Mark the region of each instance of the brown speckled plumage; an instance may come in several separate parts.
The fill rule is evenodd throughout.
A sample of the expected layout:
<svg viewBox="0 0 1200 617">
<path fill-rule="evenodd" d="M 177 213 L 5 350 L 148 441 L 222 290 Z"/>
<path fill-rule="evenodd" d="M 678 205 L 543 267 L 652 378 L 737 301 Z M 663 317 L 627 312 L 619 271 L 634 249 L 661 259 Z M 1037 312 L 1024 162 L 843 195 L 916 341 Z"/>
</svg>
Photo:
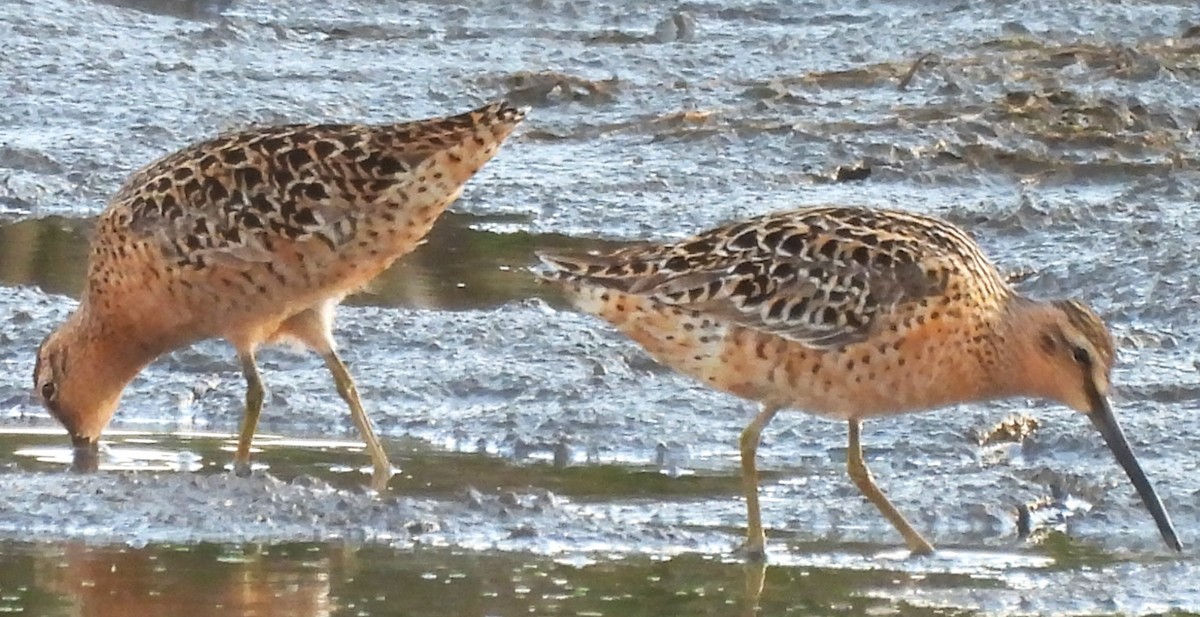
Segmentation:
<svg viewBox="0 0 1200 617">
<path fill-rule="evenodd" d="M 762 403 L 763 410 L 742 436 L 743 468 L 750 519 L 747 550 L 761 555 L 764 539 L 757 506 L 757 477 L 754 458 L 761 431 L 779 409 L 791 407 L 851 424 L 850 473 L 855 482 L 903 534 L 911 550 L 922 554 L 933 549 L 879 493 L 862 462 L 858 438 L 861 419 L 1010 396 L 1036 396 L 1056 400 L 1097 417 L 1107 389 L 1115 351 L 1109 332 L 1096 314 L 1076 301 L 1039 302 L 1018 296 L 965 232 L 942 220 L 906 212 L 848 207 L 822 207 L 776 213 L 732 223 L 677 242 L 629 247 L 606 255 L 540 254 L 548 269 L 542 276 L 560 285 L 578 309 L 604 318 L 644 347 L 655 359 L 715 388 Z"/>
<path fill-rule="evenodd" d="M 653 299 L 660 303 L 721 316 L 729 321 L 819 348 L 831 348 L 865 340 L 880 320 L 915 318 L 932 300 L 945 304 L 967 300 L 994 309 L 1007 301 L 1010 291 L 995 269 L 961 230 L 938 220 L 901 213 L 827 207 L 762 217 L 705 232 L 684 242 L 647 248 L 634 247 L 589 263 L 588 259 L 553 261 L 567 274 L 604 282 L 604 286 Z"/>
<path fill-rule="evenodd" d="M 35 378 L 49 408 L 79 443 L 94 443 L 107 423 L 127 382 L 159 354 L 203 338 L 228 338 L 238 350 L 253 393 L 257 374 L 252 355 L 262 343 L 291 338 L 323 354 L 337 377 L 339 370 L 330 332 L 334 308 L 343 297 L 363 287 L 398 258 L 415 249 L 443 210 L 459 195 L 465 182 L 491 158 L 525 113 L 502 102 L 459 115 L 390 125 L 302 125 L 267 127 L 221 136 L 173 153 L 134 173 L 110 201 L 98 222 L 92 244 L 87 283 L 79 308 L 41 347 Z M 253 417 L 240 442 L 238 463 L 246 464 Z M 347 374 L 339 389 L 354 406 L 358 397 Z M 370 425 L 359 427 L 371 447 Z M 377 470 L 387 462 L 373 449 Z"/>
</svg>

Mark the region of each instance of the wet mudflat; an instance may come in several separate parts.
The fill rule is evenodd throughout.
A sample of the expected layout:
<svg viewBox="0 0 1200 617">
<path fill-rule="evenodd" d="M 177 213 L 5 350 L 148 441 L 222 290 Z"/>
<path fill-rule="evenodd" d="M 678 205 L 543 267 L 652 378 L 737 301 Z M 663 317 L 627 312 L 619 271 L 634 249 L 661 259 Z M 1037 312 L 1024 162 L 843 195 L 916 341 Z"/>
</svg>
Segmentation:
<svg viewBox="0 0 1200 617">
<path fill-rule="evenodd" d="M 677 237 L 732 218 L 817 203 L 856 203 L 936 213 L 966 227 L 1027 294 L 1084 298 L 1110 320 L 1120 347 L 1114 405 L 1188 546 L 1200 539 L 1197 346 L 1200 50 L 1195 4 L 1183 2 L 970 5 L 950 3 L 687 3 L 682 16 L 654 3 L 550 0 L 521 3 L 119 2 L 7 2 L 0 8 L 0 329 L 0 609 L 36 614 L 647 615 L 814 614 L 1149 614 L 1200 610 L 1200 559 L 1168 553 L 1123 475 L 1084 417 L 1033 400 L 968 406 L 866 424 L 867 462 L 896 505 L 944 551 L 930 560 L 902 559 L 897 536 L 845 478 L 845 427 L 796 414 L 782 414 L 765 434 L 760 456 L 771 562 L 762 579 L 730 556 L 743 533 L 736 444 L 751 407 L 672 375 L 597 321 L 572 313 L 527 274 L 534 249 Z M 227 473 L 244 388 L 230 347 L 214 341 L 176 352 L 152 365 L 125 395 L 97 475 L 70 474 L 66 439 L 28 396 L 34 349 L 68 312 L 80 287 L 89 222 L 128 173 L 162 153 L 228 128 L 268 122 L 381 121 L 442 114 L 503 95 L 534 108 L 521 130 L 475 179 L 422 247 L 341 311 L 337 336 L 400 473 L 383 496 L 366 492 L 365 457 L 325 371 L 316 357 L 273 349 L 261 357 L 269 395 L 251 479 Z M 1017 442 L 980 443 L 980 435 L 1018 411 L 1034 415 L 1039 425 Z M 1017 506 L 1030 505 L 1031 535 L 1024 537 Z"/>
</svg>

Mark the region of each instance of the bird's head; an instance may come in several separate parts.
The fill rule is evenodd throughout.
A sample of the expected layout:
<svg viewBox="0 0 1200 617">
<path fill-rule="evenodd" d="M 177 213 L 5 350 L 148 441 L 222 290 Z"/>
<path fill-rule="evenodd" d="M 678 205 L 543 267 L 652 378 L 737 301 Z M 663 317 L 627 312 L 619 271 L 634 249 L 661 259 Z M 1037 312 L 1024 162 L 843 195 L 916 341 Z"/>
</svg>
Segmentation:
<svg viewBox="0 0 1200 617">
<path fill-rule="evenodd" d="M 76 320 L 70 320 L 45 339 L 39 348 L 33 374 L 34 393 L 53 417 L 61 423 L 67 431 L 74 447 L 94 450 L 102 432 L 114 414 L 125 386 L 137 372 L 124 367 L 121 358 L 107 357 L 102 346 L 77 335 Z"/>
<path fill-rule="evenodd" d="M 1022 339 L 1021 370 L 1022 391 L 1058 401 L 1086 415 L 1099 432 L 1135 487 L 1145 505 L 1157 523 L 1160 533 L 1169 547 L 1180 550 L 1182 546 L 1168 515 L 1131 449 L 1109 403 L 1111 371 L 1115 360 L 1115 347 L 1111 334 L 1101 318 L 1088 307 L 1074 300 L 1062 300 L 1047 303 L 1031 302 L 1024 304 L 1025 325 L 1019 329 L 1018 336 Z"/>
</svg>

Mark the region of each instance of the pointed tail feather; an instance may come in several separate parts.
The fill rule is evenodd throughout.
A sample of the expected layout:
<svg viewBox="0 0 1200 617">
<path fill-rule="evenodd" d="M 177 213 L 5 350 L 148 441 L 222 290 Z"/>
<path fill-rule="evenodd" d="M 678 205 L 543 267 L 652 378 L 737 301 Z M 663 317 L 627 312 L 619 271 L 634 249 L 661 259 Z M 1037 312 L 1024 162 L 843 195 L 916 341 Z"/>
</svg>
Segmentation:
<svg viewBox="0 0 1200 617">
<path fill-rule="evenodd" d="M 604 254 L 563 252 L 550 250 L 543 250 L 536 253 L 543 267 L 534 271 L 535 275 L 544 281 L 562 284 L 569 283 L 573 286 L 584 286 L 629 291 L 648 267 L 638 256 L 646 245 L 639 244 Z"/>
<path fill-rule="evenodd" d="M 501 99 L 466 112 L 437 119 L 432 122 L 442 130 L 451 130 L 459 129 L 476 130 L 490 128 L 497 133 L 503 133 L 496 136 L 502 139 L 524 119 L 529 111 L 530 107 L 515 107 L 506 100 Z"/>
<path fill-rule="evenodd" d="M 490 103 L 473 111 L 473 113 L 477 114 L 481 121 L 492 123 L 505 123 L 516 124 L 522 121 L 530 111 L 530 107 L 526 106 L 517 107 L 510 104 L 507 100 L 501 99 Z"/>
</svg>

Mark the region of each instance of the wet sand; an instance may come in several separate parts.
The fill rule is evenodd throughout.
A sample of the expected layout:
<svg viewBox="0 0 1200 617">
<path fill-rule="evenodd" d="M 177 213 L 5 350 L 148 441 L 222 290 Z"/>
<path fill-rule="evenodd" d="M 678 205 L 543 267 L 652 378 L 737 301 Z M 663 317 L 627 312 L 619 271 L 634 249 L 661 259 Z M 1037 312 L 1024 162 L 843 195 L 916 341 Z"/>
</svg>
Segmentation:
<svg viewBox="0 0 1200 617">
<path fill-rule="evenodd" d="M 1085 298 L 1111 322 L 1120 347 L 1114 407 L 1188 546 L 1200 539 L 1197 396 L 1197 235 L 1200 73 L 1195 7 L 1188 3 L 967 6 L 948 3 L 803 4 L 689 3 L 678 20 L 665 7 L 588 0 L 460 5 L 441 3 L 173 3 L 149 1 L 104 3 L 14 2 L 0 6 L 0 262 L 0 574 L 4 606 L 44 614 L 93 614 L 123 594 L 175 613 L 380 614 L 731 614 L 743 605 L 744 572 L 730 557 L 746 522 L 737 482 L 737 435 L 753 413 L 749 404 L 704 389 L 654 364 L 637 347 L 591 318 L 571 313 L 526 273 L 536 247 L 599 247 L 627 241 L 678 237 L 732 218 L 822 202 L 894 206 L 941 215 L 967 228 L 1026 294 Z M 124 396 L 100 474 L 68 474 L 66 439 L 28 396 L 34 349 L 74 305 L 90 221 L 127 174 L 157 156 L 226 129 L 273 122 L 398 120 L 442 114 L 502 95 L 534 107 L 518 135 L 471 183 L 425 245 L 340 311 L 337 335 L 371 414 L 403 471 L 384 498 L 366 493 L 352 426 L 317 357 L 280 349 L 262 355 L 268 397 L 256 476 L 242 481 L 225 473 L 244 389 L 230 347 L 213 341 L 171 354 L 150 367 Z M 797 413 L 780 415 L 766 432 L 760 458 L 771 562 L 760 599 L 764 614 L 884 614 L 911 611 L 1000 614 L 1200 611 L 1200 561 L 1168 553 L 1126 479 L 1086 420 L 1063 408 L 1018 399 L 867 423 L 864 439 L 869 465 L 894 502 L 947 553 L 931 562 L 891 558 L 900 538 L 852 487 L 844 471 L 845 428 Z M 980 444 L 977 435 L 1017 412 L 1033 415 L 1039 426 L 1017 443 Z M 1030 538 L 1021 537 L 1016 508 L 1041 502 Z"/>
</svg>

